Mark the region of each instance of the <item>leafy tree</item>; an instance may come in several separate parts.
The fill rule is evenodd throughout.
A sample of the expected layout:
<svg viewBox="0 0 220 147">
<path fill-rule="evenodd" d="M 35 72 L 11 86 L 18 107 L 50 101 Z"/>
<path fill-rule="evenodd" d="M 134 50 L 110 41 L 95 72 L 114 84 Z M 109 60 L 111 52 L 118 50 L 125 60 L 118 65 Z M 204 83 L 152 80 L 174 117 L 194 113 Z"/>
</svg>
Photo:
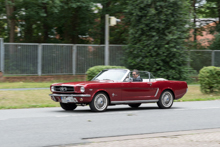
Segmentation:
<svg viewBox="0 0 220 147">
<path fill-rule="evenodd" d="M 2 38 L 6 39 L 6 38 L 8 35 L 7 28 L 6 30 L 7 22 L 7 20 L 3 17 L 6 16 L 6 12 L 5 8 L 6 10 L 5 4 L 5 0 L 0 0 L 0 38 Z"/>
<path fill-rule="evenodd" d="M 199 16 L 203 18 L 220 18 L 220 1 L 218 0 L 206 0 L 204 4 L 199 6 L 197 11 L 198 15 Z"/>
<path fill-rule="evenodd" d="M 94 17 L 92 8 L 93 4 L 91 0 L 59 0 L 23 0 L 4 0 L 4 4 L 7 4 L 4 10 L 7 11 L 8 28 L 10 32 L 8 36 L 10 37 L 11 42 L 56 42 L 77 43 L 81 43 L 86 42 L 78 36 L 80 35 L 86 35 L 93 27 Z M 3 0 L 0 0 L 0 7 L 2 7 Z M 0 10 L 1 14 L 5 12 Z M 1 29 L 1 22 L 0 27 Z"/>
<path fill-rule="evenodd" d="M 93 43 L 99 43 L 104 44 L 105 24 L 105 14 L 110 14 L 110 16 L 115 16 L 118 18 L 123 19 L 124 15 L 123 13 L 127 3 L 128 2 L 121 0 L 54 0 L 0 0 L 0 15 L 8 16 L 6 23 L 5 20 L 0 21 L 0 27 L 2 36 L 6 36 L 4 41 L 17 42 L 53 42 L 76 43 L 88 43 L 87 38 L 82 38 L 79 36 L 88 36 L 92 37 L 96 41 Z M 110 43 L 115 44 L 121 44 L 126 41 L 127 33 L 127 23 L 126 25 L 122 19 L 122 22 L 111 28 L 110 35 Z M 101 4 L 102 7 L 96 7 L 98 13 L 94 13 L 94 9 L 97 3 Z M 9 26 L 5 29 L 6 24 Z"/>
<path fill-rule="evenodd" d="M 211 42 L 211 46 L 210 44 L 209 49 L 214 50 L 220 50 L 220 25 L 217 25 L 216 30 L 217 34 L 216 32 L 215 37 Z"/>
<path fill-rule="evenodd" d="M 161 77 L 169 79 L 180 80 L 186 80 L 186 74 L 185 67 L 186 63 L 185 46 L 185 40 L 188 35 L 189 28 L 185 27 L 189 20 L 188 15 L 189 9 L 189 4 L 184 0 L 137 0 L 135 1 L 129 1 L 129 6 L 127 12 L 126 19 L 130 21 L 128 46 L 125 50 L 126 57 L 125 59 L 126 67 L 132 69 L 147 70 L 153 73 L 156 77 Z"/>
<path fill-rule="evenodd" d="M 15 25 L 16 27 L 15 21 L 15 17 L 13 15 L 15 8 L 14 4 L 14 0 L 5 0 L 6 14 L 7 14 L 8 26 L 9 38 L 9 42 L 14 42 L 15 34 Z"/>
<path fill-rule="evenodd" d="M 111 16 L 115 16 L 116 18 L 121 19 L 121 21 L 119 24 L 118 22 L 116 26 L 111 26 L 110 29 L 110 36 L 109 40 L 110 44 L 125 44 L 128 34 L 128 25 L 124 20 L 124 11 L 127 7 L 127 1 L 121 0 L 93 0 L 94 3 L 97 3 L 101 5 L 101 7 L 99 6 L 96 7 L 97 12 L 96 15 L 96 20 L 95 29 L 91 31 L 91 34 L 94 39 L 95 39 L 94 43 L 103 44 L 105 43 L 105 15 L 108 14 Z"/>
<path fill-rule="evenodd" d="M 209 18 L 218 18 L 218 20 L 220 20 L 220 1 L 218 0 L 206 0 L 206 3 L 198 8 L 198 15 L 202 16 L 200 17 Z M 219 21 L 217 22 L 218 21 L 214 21 L 216 24 L 216 26 L 210 26 L 210 31 L 209 29 L 210 33 L 215 35 L 215 39 L 210 42 L 211 46 L 210 44 L 209 49 L 217 50 L 218 48 L 220 51 L 220 28 Z"/>
<path fill-rule="evenodd" d="M 86 36 L 91 28 L 92 29 L 93 29 L 93 25 L 94 19 L 95 21 L 94 14 L 92 9 L 93 7 L 93 3 L 89 0 L 78 0 L 77 2 L 74 0 L 62 0 L 58 2 L 60 2 L 59 11 L 59 15 L 57 15 L 56 19 L 54 22 L 56 25 L 56 31 L 60 38 L 63 42 L 76 43 L 83 43 L 83 40 L 79 38 L 79 35 Z"/>
</svg>

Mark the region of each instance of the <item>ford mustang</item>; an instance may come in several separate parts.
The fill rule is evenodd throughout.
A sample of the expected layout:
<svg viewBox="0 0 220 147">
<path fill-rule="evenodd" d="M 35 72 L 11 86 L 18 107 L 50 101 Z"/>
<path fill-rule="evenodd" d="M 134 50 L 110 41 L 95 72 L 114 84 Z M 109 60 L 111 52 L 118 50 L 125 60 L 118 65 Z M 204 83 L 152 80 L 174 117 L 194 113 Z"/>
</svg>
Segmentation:
<svg viewBox="0 0 220 147">
<path fill-rule="evenodd" d="M 128 69 L 106 69 L 101 72 L 90 81 L 77 82 L 59 83 L 52 84 L 50 87 L 52 94 L 49 95 L 54 102 L 59 102 L 61 107 L 65 110 L 74 110 L 78 106 L 83 105 L 89 105 L 91 110 L 97 112 L 106 111 L 107 107 L 111 105 L 126 104 L 133 108 L 137 108 L 143 103 L 157 103 L 158 107 L 164 109 L 171 108 L 173 101 L 181 98 L 187 91 L 188 87 L 186 81 L 174 81 L 168 80 L 161 78 L 155 78 L 150 72 L 146 71 L 139 71 L 139 76 L 144 80 L 140 81 L 133 81 L 132 72 Z"/>
</svg>

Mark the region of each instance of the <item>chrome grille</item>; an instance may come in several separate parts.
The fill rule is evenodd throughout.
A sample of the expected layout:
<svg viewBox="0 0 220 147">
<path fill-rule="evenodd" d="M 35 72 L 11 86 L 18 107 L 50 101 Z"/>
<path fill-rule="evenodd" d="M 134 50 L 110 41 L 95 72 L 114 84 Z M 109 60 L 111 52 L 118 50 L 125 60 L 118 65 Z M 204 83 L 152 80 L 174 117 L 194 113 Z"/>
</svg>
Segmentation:
<svg viewBox="0 0 220 147">
<path fill-rule="evenodd" d="M 74 92 L 74 87 L 70 86 L 54 86 L 54 90 L 57 92 Z"/>
</svg>

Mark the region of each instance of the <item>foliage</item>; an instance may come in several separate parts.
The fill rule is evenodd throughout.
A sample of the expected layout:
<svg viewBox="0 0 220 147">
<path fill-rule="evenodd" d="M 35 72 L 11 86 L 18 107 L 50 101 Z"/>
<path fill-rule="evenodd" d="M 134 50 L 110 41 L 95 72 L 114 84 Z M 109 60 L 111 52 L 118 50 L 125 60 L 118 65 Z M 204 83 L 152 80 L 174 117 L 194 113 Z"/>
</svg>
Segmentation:
<svg viewBox="0 0 220 147">
<path fill-rule="evenodd" d="M 202 18 L 215 18 L 219 17 L 220 14 L 218 12 L 218 5 L 220 5 L 220 4 L 219 0 L 205 0 L 207 1 L 202 1 L 203 3 L 205 2 L 205 4 L 199 6 L 197 10 L 197 15 Z"/>
<path fill-rule="evenodd" d="M 88 69 L 86 73 L 87 75 L 87 81 L 88 81 L 92 80 L 95 76 L 103 70 L 106 69 L 126 69 L 126 67 L 120 66 L 105 66 L 99 65 L 101 66 L 95 66 Z"/>
<path fill-rule="evenodd" d="M 0 0 L 0 38 L 6 38 L 7 34 L 6 29 L 5 29 L 7 25 L 7 21 L 4 19 L 3 18 L 4 15 L 6 15 L 5 4 L 5 0 Z"/>
<path fill-rule="evenodd" d="M 99 43 L 104 44 L 105 24 L 105 14 L 109 14 L 111 16 L 115 16 L 120 19 L 124 17 L 123 11 L 126 7 L 126 1 L 120 0 L 54 0 L 0 0 L 0 16 L 6 16 L 7 9 L 5 5 L 6 1 L 14 10 L 7 19 L 3 19 L 3 21 L 0 21 L 0 37 L 4 37 L 6 43 L 10 40 L 10 26 L 6 27 L 10 20 L 15 20 L 16 29 L 14 32 L 15 37 L 14 38 L 14 42 L 32 42 L 43 43 L 41 42 L 50 43 L 73 43 L 77 44 L 84 43 L 89 43 L 93 42 L 99 44 Z M 126 25 L 123 20 L 117 25 L 110 28 L 110 44 L 120 44 L 124 43 L 127 37 L 127 27 L 123 27 Z M 97 3 L 101 5 L 102 6 L 98 6 Z"/>
<path fill-rule="evenodd" d="M 85 43 L 88 41 L 79 37 L 80 35 L 85 36 L 89 31 L 89 30 L 93 28 L 94 19 L 93 6 L 92 0 L 78 0 L 77 2 L 74 0 L 37 0 L 39 1 L 33 0 L 19 0 L 15 1 L 10 1 L 10 4 L 14 7 L 15 11 L 13 13 L 8 19 L 16 19 L 16 28 L 20 28 L 15 31 L 16 35 L 15 40 L 17 42 L 55 42 L 76 43 Z M 0 0 L 0 9 L 6 7 L 2 5 L 3 0 Z M 5 11 L 0 11 L 1 14 L 6 15 Z M 6 43 L 8 40 L 6 37 Z M 0 28 L 1 30 L 1 23 Z"/>
<path fill-rule="evenodd" d="M 205 67 L 200 70 L 199 75 L 199 81 L 201 86 L 200 88 L 202 93 L 219 93 L 220 91 L 220 67 L 208 66 L 209 67 Z"/>
<path fill-rule="evenodd" d="M 199 72 L 200 68 L 201 69 L 205 66 L 210 66 L 210 64 L 212 61 L 211 62 L 212 52 L 209 50 L 205 50 L 207 51 L 191 51 L 189 57 L 190 55 L 190 67 L 191 67 L 198 72 Z"/>
<path fill-rule="evenodd" d="M 214 50 L 220 50 L 220 24 L 218 24 L 215 29 L 216 30 L 215 34 L 216 32 L 215 37 L 211 42 L 211 46 L 210 44 L 209 49 Z M 216 33 L 217 32 L 219 33 Z"/>
<path fill-rule="evenodd" d="M 117 25 L 109 27 L 110 31 L 109 32 L 109 40 L 110 44 L 125 44 L 128 34 L 128 27 L 124 27 L 128 25 L 127 22 L 124 21 L 124 11 L 127 7 L 127 1 L 121 0 L 93 0 L 94 3 L 96 3 L 100 4 L 102 8 L 96 6 L 97 13 L 96 14 L 95 26 L 94 28 L 96 29 L 91 30 L 90 35 L 91 33 L 92 38 L 94 38 L 94 43 L 99 44 L 104 44 L 105 42 L 105 15 L 108 14 L 110 15 L 108 16 L 114 16 L 118 19 L 121 19 L 121 22 L 118 22 Z"/>
<path fill-rule="evenodd" d="M 218 0 L 206 0 L 204 5 L 203 5 L 199 7 L 197 12 L 201 17 L 208 18 L 218 18 L 220 21 L 220 1 Z M 220 34 L 219 36 L 220 31 L 220 27 L 219 22 L 214 21 L 216 25 L 217 26 L 210 26 L 209 28 L 209 32 L 214 35 L 215 35 L 215 39 L 214 39 L 211 41 L 210 42 L 211 46 L 210 44 L 209 49 L 216 50 L 220 50 Z"/>
<path fill-rule="evenodd" d="M 216 33 L 214 40 L 213 39 L 211 46 L 210 44 L 209 49 L 214 50 L 220 50 L 220 33 L 218 33 L 217 35 Z"/>
<path fill-rule="evenodd" d="M 162 0 L 138 0 L 136 1 L 129 1 L 129 6 L 127 12 L 126 19 L 130 21 L 129 34 L 129 42 L 128 46 L 125 50 L 126 57 L 125 58 L 126 67 L 133 69 L 145 70 L 150 71 L 157 77 L 162 77 L 167 79 L 180 80 L 186 80 L 186 72 L 185 67 L 186 63 L 185 46 L 184 48 L 185 40 L 188 36 L 189 28 L 185 27 L 188 22 L 188 12 L 189 4 L 183 0 L 167 0 L 166 2 Z"/>
<path fill-rule="evenodd" d="M 88 41 L 86 40 L 80 39 L 79 36 L 87 36 L 91 28 L 92 30 L 95 18 L 92 8 L 93 8 L 93 4 L 91 0 L 78 0 L 77 2 L 74 0 L 68 1 L 70 0 L 60 0 L 59 3 L 58 11 L 59 15 L 56 16 L 58 17 L 54 17 L 55 19 L 60 21 L 54 21 L 56 25 L 57 28 L 55 30 L 59 35 L 60 39 L 64 41 L 64 42 L 73 43 L 85 43 Z"/>
</svg>

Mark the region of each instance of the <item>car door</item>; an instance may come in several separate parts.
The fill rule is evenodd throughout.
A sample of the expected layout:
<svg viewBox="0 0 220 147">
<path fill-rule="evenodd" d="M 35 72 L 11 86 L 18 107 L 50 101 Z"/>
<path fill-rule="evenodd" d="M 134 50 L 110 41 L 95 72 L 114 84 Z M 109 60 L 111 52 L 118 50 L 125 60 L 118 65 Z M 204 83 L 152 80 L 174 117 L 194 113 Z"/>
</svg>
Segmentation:
<svg viewBox="0 0 220 147">
<path fill-rule="evenodd" d="M 123 101 L 140 100 L 148 100 L 155 99 L 155 96 L 158 91 L 157 84 L 154 82 L 126 82 L 122 84 L 122 99 Z"/>
</svg>

